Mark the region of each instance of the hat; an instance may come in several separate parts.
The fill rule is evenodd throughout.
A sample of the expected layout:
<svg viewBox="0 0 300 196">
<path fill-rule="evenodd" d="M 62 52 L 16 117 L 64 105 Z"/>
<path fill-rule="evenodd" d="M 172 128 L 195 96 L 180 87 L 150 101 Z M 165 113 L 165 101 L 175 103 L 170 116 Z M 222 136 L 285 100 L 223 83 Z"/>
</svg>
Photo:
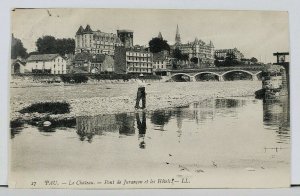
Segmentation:
<svg viewBox="0 0 300 196">
<path fill-rule="evenodd" d="M 138 76 L 143 77 L 144 75 L 142 73 Z"/>
</svg>

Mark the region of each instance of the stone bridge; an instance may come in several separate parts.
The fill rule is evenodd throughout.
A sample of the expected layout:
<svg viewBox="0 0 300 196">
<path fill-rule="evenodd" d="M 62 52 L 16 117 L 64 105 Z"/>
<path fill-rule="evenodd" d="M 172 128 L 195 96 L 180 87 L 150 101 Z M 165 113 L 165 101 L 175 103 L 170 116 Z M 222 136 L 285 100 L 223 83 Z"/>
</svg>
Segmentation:
<svg viewBox="0 0 300 196">
<path fill-rule="evenodd" d="M 219 81 L 230 80 L 227 76 L 234 74 L 240 74 L 241 79 L 245 79 L 256 80 L 260 79 L 260 75 L 262 71 L 263 66 L 259 66 L 255 65 L 257 66 L 245 66 L 223 67 L 216 67 L 206 68 L 192 69 L 170 70 L 167 73 L 167 74 L 171 80 L 172 79 L 175 81 L 199 81 L 204 80 L 202 76 L 206 75 L 210 75 L 211 77 L 210 78 L 214 77 L 214 79 Z"/>
</svg>

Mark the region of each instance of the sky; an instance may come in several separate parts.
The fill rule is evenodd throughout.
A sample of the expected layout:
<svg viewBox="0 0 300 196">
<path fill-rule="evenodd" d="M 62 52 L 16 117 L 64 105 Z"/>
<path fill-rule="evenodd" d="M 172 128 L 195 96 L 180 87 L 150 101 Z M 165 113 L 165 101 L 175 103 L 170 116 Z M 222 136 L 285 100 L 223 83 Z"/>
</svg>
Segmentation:
<svg viewBox="0 0 300 196">
<path fill-rule="evenodd" d="M 136 9 L 15 9 L 12 13 L 12 32 L 16 38 L 20 38 L 28 52 L 36 51 L 35 43 L 38 38 L 45 35 L 51 35 L 57 38 L 75 38 L 75 34 L 81 24 L 84 28 L 88 23 L 93 30 L 99 30 L 110 33 L 116 33 L 117 29 L 130 29 L 134 31 L 134 44 L 143 45 L 147 45 L 150 40 L 161 32 L 163 37 L 170 44 L 174 44 L 175 39 L 176 27 L 178 25 L 182 43 L 195 40 L 196 37 L 208 44 L 210 40 L 214 43 L 215 49 L 237 48 L 244 54 L 246 58 L 256 57 L 258 60 L 266 63 L 271 62 L 275 62 L 274 52 L 289 52 L 289 37 L 288 12 L 262 11 L 238 11 L 196 10 Z"/>
</svg>

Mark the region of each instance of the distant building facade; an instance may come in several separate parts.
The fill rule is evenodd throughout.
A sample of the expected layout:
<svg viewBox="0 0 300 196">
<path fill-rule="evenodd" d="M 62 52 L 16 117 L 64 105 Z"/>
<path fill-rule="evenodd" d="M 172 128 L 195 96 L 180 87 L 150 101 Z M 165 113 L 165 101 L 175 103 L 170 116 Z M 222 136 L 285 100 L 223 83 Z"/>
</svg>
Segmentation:
<svg viewBox="0 0 300 196">
<path fill-rule="evenodd" d="M 11 74 L 22 74 L 26 72 L 26 61 L 23 59 L 19 57 L 20 58 L 15 59 L 11 59 Z"/>
<path fill-rule="evenodd" d="M 199 41 L 197 37 L 193 42 L 184 43 L 181 43 L 181 39 L 179 31 L 178 24 L 177 26 L 175 38 L 175 43 L 172 48 L 174 49 L 177 48 L 181 50 L 182 54 L 187 54 L 189 57 L 189 59 L 193 58 L 197 58 L 199 64 L 203 64 L 207 66 L 213 66 L 214 58 L 214 45 L 212 41 L 210 41 L 207 45 L 204 41 L 200 40 Z"/>
<path fill-rule="evenodd" d="M 223 49 L 215 50 L 215 56 L 217 60 L 225 60 L 227 56 L 228 57 L 232 57 L 234 60 L 241 61 L 244 57 L 243 53 L 242 53 L 236 48 L 232 48 L 234 49 Z"/>
<path fill-rule="evenodd" d="M 171 59 L 168 51 L 162 51 L 158 53 L 153 53 L 153 72 L 157 75 L 165 75 L 167 74 L 167 70 L 170 65 L 170 63 Z"/>
<path fill-rule="evenodd" d="M 67 72 L 66 63 L 67 65 L 65 58 L 64 58 L 58 54 L 37 54 L 35 55 L 31 55 L 27 58 L 27 62 L 25 68 L 25 72 L 39 73 L 58 74 L 66 74 Z"/>
<path fill-rule="evenodd" d="M 153 72 L 153 57 L 151 52 L 140 46 L 136 46 L 129 48 L 125 48 L 125 46 L 120 46 L 122 47 L 117 47 L 115 51 L 115 72 L 118 73 L 122 74 L 126 73 L 139 74 L 152 74 Z"/>
<path fill-rule="evenodd" d="M 94 54 L 86 52 L 75 54 L 74 63 L 71 70 L 69 71 L 72 73 L 94 73 L 96 74 L 108 72 L 114 72 L 114 60 L 111 56 L 102 54 Z"/>
<path fill-rule="evenodd" d="M 117 35 L 112 33 L 106 33 L 99 30 L 95 31 L 94 32 L 88 24 L 85 29 L 81 26 L 79 28 L 75 36 L 75 54 L 83 52 L 89 52 L 95 54 L 101 54 L 114 55 L 114 50 L 116 46 L 120 46 L 123 44 L 122 43 Z"/>
<path fill-rule="evenodd" d="M 128 48 L 133 47 L 133 31 L 131 30 L 117 30 L 117 35 L 120 40 L 125 48 Z"/>
</svg>

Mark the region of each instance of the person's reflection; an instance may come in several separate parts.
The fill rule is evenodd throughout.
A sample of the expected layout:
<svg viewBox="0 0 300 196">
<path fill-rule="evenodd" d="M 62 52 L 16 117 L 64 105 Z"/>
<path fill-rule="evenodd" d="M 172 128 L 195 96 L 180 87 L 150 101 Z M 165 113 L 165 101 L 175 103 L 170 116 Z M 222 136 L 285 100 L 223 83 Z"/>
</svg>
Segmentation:
<svg viewBox="0 0 300 196">
<path fill-rule="evenodd" d="M 145 149 L 146 148 L 146 144 L 144 140 L 146 132 L 146 113 L 144 112 L 142 112 L 142 119 L 140 119 L 140 114 L 138 113 L 136 113 L 136 117 L 137 127 L 139 131 L 139 132 L 138 138 L 143 140 L 139 143 L 139 147 L 142 149 Z"/>
</svg>

